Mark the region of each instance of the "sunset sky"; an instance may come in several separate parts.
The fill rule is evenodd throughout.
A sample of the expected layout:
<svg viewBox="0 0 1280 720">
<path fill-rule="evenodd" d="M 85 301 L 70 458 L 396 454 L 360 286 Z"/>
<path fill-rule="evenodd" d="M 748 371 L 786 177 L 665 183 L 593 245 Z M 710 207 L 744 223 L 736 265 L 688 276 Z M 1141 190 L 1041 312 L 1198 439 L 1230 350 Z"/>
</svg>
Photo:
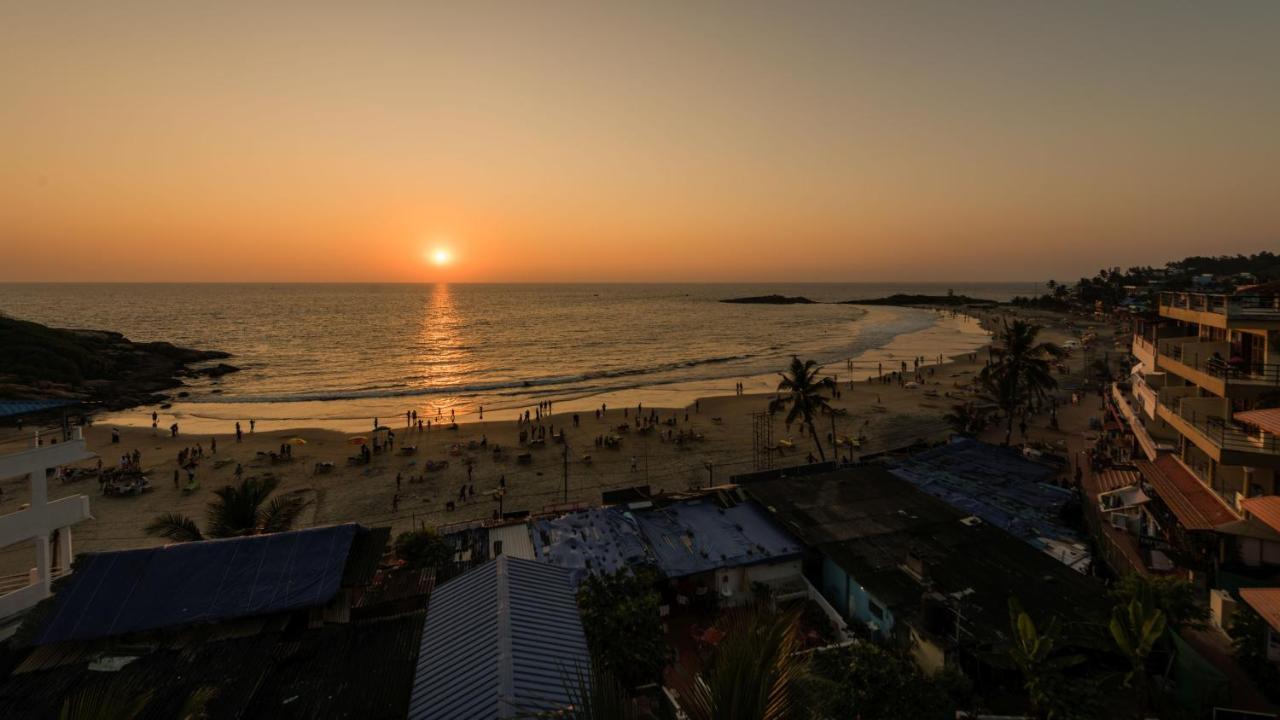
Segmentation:
<svg viewBox="0 0 1280 720">
<path fill-rule="evenodd" d="M 1073 279 L 1103 266 L 1157 263 L 1190 255 L 1280 248 L 1280 2 L 967 2 L 299 3 L 70 2 L 3 2 L 0 25 L 0 281 L 813 281 Z"/>
</svg>

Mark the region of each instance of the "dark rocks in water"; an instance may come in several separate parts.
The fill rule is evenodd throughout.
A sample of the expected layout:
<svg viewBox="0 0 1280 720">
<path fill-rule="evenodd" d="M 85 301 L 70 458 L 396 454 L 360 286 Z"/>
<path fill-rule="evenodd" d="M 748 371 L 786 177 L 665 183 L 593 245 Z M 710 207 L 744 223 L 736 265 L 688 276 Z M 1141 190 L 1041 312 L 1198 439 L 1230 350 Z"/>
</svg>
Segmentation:
<svg viewBox="0 0 1280 720">
<path fill-rule="evenodd" d="M 201 377 L 216 378 L 228 374 L 240 371 L 240 368 L 224 363 L 219 363 L 213 366 L 197 368 L 187 368 L 179 372 L 179 375 L 189 377 Z"/>
<path fill-rule="evenodd" d="M 802 304 L 817 304 L 817 301 L 800 296 L 786 296 L 775 294 L 770 295 L 725 299 L 720 301 L 724 303 L 739 304 L 760 304 L 779 305 Z"/>
<path fill-rule="evenodd" d="M 190 396 L 190 393 L 187 391 L 181 391 L 177 393 L 177 397 L 181 398 L 185 398 Z"/>
<path fill-rule="evenodd" d="M 159 393 L 182 385 L 181 377 L 220 376 L 238 369 L 224 363 L 195 371 L 187 366 L 228 358 L 229 353 L 185 348 L 165 342 L 132 342 L 117 332 L 51 328 L 37 323 L 0 316 L 0 396 L 15 399 L 65 398 L 97 403 L 110 410 L 162 402 L 166 397 Z"/>
<path fill-rule="evenodd" d="M 881 298 L 842 301 L 840 304 L 911 306 L 919 305 L 940 306 L 996 307 L 999 303 L 995 301 L 970 297 L 961 295 L 931 295 L 909 294 L 895 294 Z"/>
</svg>

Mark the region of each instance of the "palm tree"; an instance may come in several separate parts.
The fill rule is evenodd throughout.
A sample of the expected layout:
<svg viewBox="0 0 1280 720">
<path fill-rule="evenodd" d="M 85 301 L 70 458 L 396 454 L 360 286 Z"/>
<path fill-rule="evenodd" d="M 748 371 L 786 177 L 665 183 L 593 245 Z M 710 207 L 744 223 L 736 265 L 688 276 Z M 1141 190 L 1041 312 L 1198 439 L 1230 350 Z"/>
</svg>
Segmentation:
<svg viewBox="0 0 1280 720">
<path fill-rule="evenodd" d="M 1057 715 L 1057 706 L 1061 700 L 1061 672 L 1084 661 L 1083 655 L 1062 655 L 1058 653 L 1058 621 L 1054 619 L 1041 631 L 1015 598 L 1010 598 L 1009 605 L 1012 642 L 1007 651 L 1008 658 L 1024 678 L 1024 683 L 1034 716 L 1048 718 Z"/>
<path fill-rule="evenodd" d="M 981 372 L 980 379 L 1007 417 L 1006 445 L 1010 443 L 1015 415 L 1024 410 L 1032 403 L 1044 399 L 1051 390 L 1056 389 L 1057 382 L 1052 375 L 1051 361 L 1062 356 L 1063 352 L 1057 345 L 1047 342 L 1036 342 L 1041 326 L 1015 319 L 1011 324 L 1006 318 L 996 336 L 996 341 L 991 350 L 992 362 Z"/>
<path fill-rule="evenodd" d="M 822 391 L 834 392 L 836 383 L 829 377 L 819 379 L 817 375 L 821 368 L 812 360 L 803 361 L 794 355 L 788 370 L 780 375 L 781 379 L 777 388 L 778 395 L 769 403 L 769 412 L 773 414 L 790 405 L 786 420 L 788 425 L 800 418 L 807 426 L 821 459 L 825 462 L 825 454 L 819 441 L 813 418 L 820 413 L 832 411 L 827 398 Z"/>
<path fill-rule="evenodd" d="M 207 532 L 202 532 L 194 520 L 180 513 L 171 512 L 160 515 L 145 528 L 148 534 L 180 542 L 197 541 L 209 538 L 222 538 L 274 533 L 289 530 L 307 503 L 298 496 L 277 497 L 268 502 L 268 497 L 278 488 L 279 482 L 276 478 L 251 478 L 243 479 L 238 486 L 228 485 L 214 491 L 216 498 L 208 504 L 206 514 Z"/>
<path fill-rule="evenodd" d="M 795 653 L 800 649 L 799 612 L 771 613 L 758 609 L 735 611 L 726 616 L 725 636 L 717 647 L 706 671 L 693 678 L 681 691 L 681 706 L 692 720 L 777 720 L 793 717 L 793 690 L 804 669 L 804 660 Z"/>
<path fill-rule="evenodd" d="M 1109 626 L 1110 633 L 1120 654 L 1131 666 L 1125 678 L 1125 685 L 1137 687 L 1138 718 L 1146 717 L 1146 710 L 1148 703 L 1148 684 L 1146 674 L 1146 661 L 1155 645 L 1164 634 L 1166 627 L 1166 617 L 1162 610 L 1146 605 L 1135 596 L 1127 605 L 1120 605 L 1114 608 Z"/>
<path fill-rule="evenodd" d="M 964 435 L 971 435 L 979 433 L 988 423 L 987 410 L 972 402 L 954 404 L 949 412 L 943 418 L 955 432 Z"/>
</svg>

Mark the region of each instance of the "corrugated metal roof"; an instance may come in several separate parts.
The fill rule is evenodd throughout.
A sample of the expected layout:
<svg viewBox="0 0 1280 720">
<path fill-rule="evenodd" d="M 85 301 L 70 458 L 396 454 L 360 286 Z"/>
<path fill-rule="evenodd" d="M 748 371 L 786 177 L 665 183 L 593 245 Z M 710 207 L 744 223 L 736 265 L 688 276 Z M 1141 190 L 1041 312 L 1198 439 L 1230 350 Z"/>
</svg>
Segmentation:
<svg viewBox="0 0 1280 720">
<path fill-rule="evenodd" d="M 114 636 L 196 622 L 209 622 L 324 605 L 338 593 L 353 538 L 360 526 L 348 524 L 265 535 L 174 544 L 156 548 L 81 554 L 67 585 L 56 593 L 52 609 L 38 635 L 36 644 Z"/>
<path fill-rule="evenodd" d="M 1280 533 L 1280 495 L 1254 497 L 1245 499 L 1242 504 L 1243 508 L 1258 520 Z"/>
<path fill-rule="evenodd" d="M 535 560 L 536 556 L 530 533 L 529 525 L 525 522 L 515 524 L 488 528 L 488 540 L 490 548 L 490 556 L 495 557 L 499 555 L 497 543 L 501 543 L 501 554 L 522 559 Z"/>
<path fill-rule="evenodd" d="M 511 717 L 563 707 L 573 702 L 568 690 L 576 686 L 578 673 L 587 674 L 589 656 L 568 571 L 505 554 L 437 588 L 430 602 L 408 715 L 411 720 L 474 720 Z"/>
<path fill-rule="evenodd" d="M 1161 456 L 1154 462 L 1139 460 L 1136 464 L 1143 476 L 1154 488 L 1156 493 L 1187 530 L 1209 530 L 1238 519 L 1235 515 L 1218 496 L 1181 465 L 1173 456 Z"/>
<path fill-rule="evenodd" d="M 1138 484 L 1142 475 L 1135 469 L 1126 469 L 1110 468 L 1094 474 L 1100 493 L 1107 492 Z"/>
<path fill-rule="evenodd" d="M 1232 419 L 1256 426 L 1274 435 L 1280 435 L 1280 408 L 1271 408 L 1234 413 Z"/>
<path fill-rule="evenodd" d="M 1276 632 L 1280 632 L 1280 588 L 1240 588 L 1241 599 L 1258 613 Z"/>
</svg>

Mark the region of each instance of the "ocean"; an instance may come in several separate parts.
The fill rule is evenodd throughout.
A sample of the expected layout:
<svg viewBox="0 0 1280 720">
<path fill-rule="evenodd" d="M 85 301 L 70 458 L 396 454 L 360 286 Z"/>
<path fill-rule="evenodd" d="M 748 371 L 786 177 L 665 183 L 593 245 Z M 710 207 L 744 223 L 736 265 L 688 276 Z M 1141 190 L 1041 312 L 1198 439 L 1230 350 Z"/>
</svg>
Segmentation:
<svg viewBox="0 0 1280 720">
<path fill-rule="evenodd" d="M 1041 290 L 1035 283 L 925 284 L 562 284 L 553 285 L 407 284 L 0 284 L 0 313 L 55 326 L 115 330 L 134 340 L 163 340 L 190 347 L 230 351 L 241 373 L 193 381 L 165 412 L 190 429 L 226 429 L 230 422 L 254 417 L 262 425 L 366 429 L 370 417 L 402 417 L 407 408 L 431 418 L 455 412 L 460 420 L 510 416 L 540 400 L 551 400 L 561 409 L 598 407 L 601 402 L 679 407 L 700 396 L 732 393 L 734 382 L 747 381 L 749 391 L 768 391 L 792 354 L 815 359 L 837 374 L 864 379 L 883 363 L 915 354 L 933 357 L 970 351 L 986 338 L 975 324 L 925 309 L 822 304 L 774 306 L 720 303 L 720 299 L 777 293 L 830 301 L 880 297 L 894 293 L 944 294 L 948 291 L 1000 301 Z M 149 424 L 150 407 L 108 418 L 112 423 Z"/>
</svg>

